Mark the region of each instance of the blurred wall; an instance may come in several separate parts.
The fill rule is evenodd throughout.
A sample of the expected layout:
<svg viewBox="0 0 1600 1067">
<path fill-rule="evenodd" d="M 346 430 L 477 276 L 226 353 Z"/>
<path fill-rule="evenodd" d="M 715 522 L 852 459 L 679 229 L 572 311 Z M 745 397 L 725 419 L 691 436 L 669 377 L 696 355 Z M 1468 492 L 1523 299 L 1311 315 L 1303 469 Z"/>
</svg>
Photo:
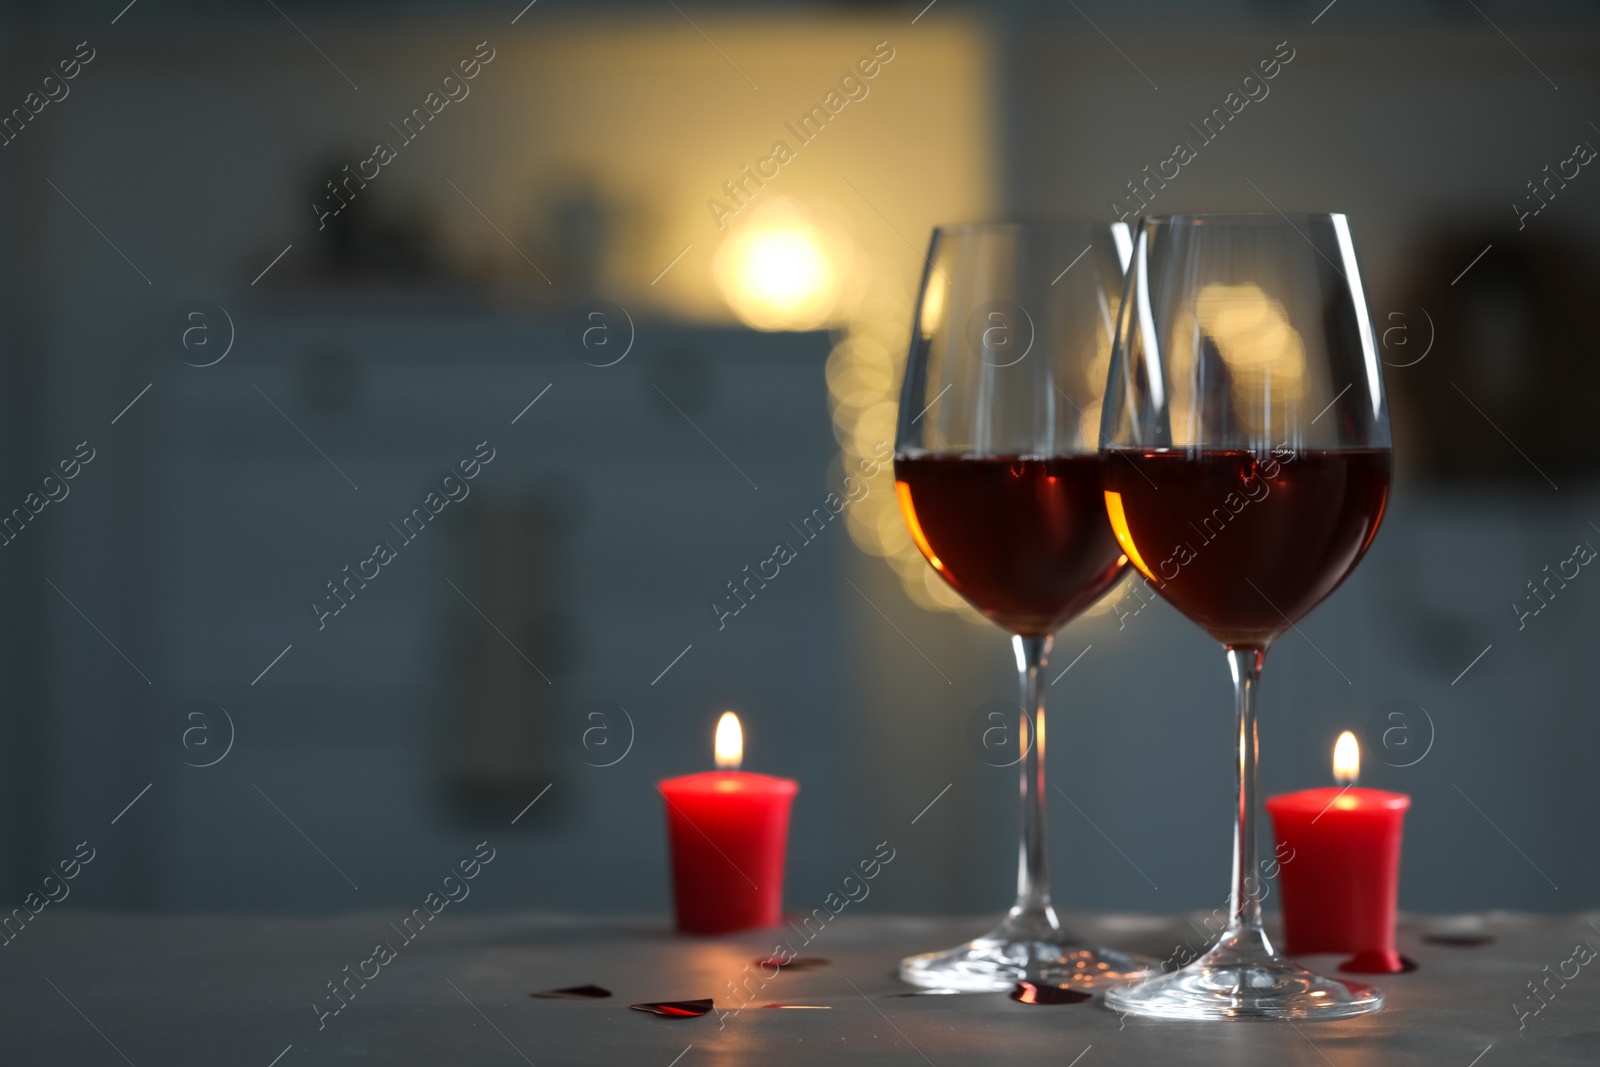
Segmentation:
<svg viewBox="0 0 1600 1067">
<path fill-rule="evenodd" d="M 95 55 L 2 159 L 14 188 L 9 431 L 17 500 L 57 461 L 92 453 L 70 489 L 7 545 L 14 598 L 5 875 L 22 887 L 64 847 L 88 837 L 102 856 L 78 897 L 84 905 L 208 909 L 370 908 L 413 899 L 418 879 L 488 836 L 511 861 L 479 897 L 489 905 L 661 910 L 668 898 L 657 779 L 710 766 L 711 726 L 725 707 L 745 716 L 750 768 L 799 777 L 790 895 L 820 900 L 856 815 L 844 806 L 839 757 L 852 711 L 839 577 L 850 539 L 828 528 L 751 608 L 721 625 L 712 606 L 839 485 L 826 396 L 827 332 L 764 333 L 739 325 L 715 271 L 724 242 L 808 238 L 835 254 L 831 321 L 881 321 L 874 294 L 912 287 L 924 234 L 937 218 L 988 214 L 993 185 L 987 39 L 966 23 L 928 27 L 900 48 L 905 25 L 866 18 L 591 17 L 468 13 L 427 21 L 292 12 L 303 35 L 278 15 L 136 22 L 136 7 L 115 25 L 34 24 L 15 53 L 19 95 L 87 35 Z M 399 526 L 457 464 L 485 447 L 497 456 L 414 545 Z M 794 151 L 775 178 L 725 191 L 781 139 Z M 968 148 L 929 175 L 917 147 L 943 136 Z M 378 540 L 399 548 L 379 580 L 351 579 Z M 478 73 L 444 106 L 425 99 L 472 56 Z M 848 100 L 841 111 L 790 133 L 831 91 Z M 776 203 L 788 228 L 754 227 Z M 372 178 L 373 141 L 394 152 Z M 719 221 L 711 198 L 740 209 Z"/>
</svg>

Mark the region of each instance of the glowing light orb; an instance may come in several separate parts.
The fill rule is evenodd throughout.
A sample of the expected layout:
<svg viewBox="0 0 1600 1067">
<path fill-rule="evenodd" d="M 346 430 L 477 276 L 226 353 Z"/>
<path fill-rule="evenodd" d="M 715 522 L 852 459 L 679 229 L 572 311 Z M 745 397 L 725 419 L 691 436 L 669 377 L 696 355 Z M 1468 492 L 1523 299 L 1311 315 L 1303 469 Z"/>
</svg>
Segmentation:
<svg viewBox="0 0 1600 1067">
<path fill-rule="evenodd" d="M 819 223 L 804 207 L 791 200 L 779 198 L 750 207 L 751 215 L 720 247 L 713 263 L 714 277 L 729 306 L 744 323 L 761 330 L 810 330 L 835 321 L 852 256 L 848 241 L 834 229 Z"/>
</svg>

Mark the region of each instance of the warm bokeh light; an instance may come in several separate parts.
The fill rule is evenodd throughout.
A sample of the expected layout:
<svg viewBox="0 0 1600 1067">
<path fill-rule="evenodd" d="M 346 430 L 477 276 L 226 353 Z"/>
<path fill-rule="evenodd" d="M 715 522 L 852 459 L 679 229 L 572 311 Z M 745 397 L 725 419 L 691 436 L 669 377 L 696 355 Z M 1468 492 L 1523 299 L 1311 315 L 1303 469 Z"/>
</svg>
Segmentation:
<svg viewBox="0 0 1600 1067">
<path fill-rule="evenodd" d="M 1171 394 L 1169 408 L 1174 444 L 1189 444 L 1208 429 L 1198 424 L 1202 414 L 1195 409 L 1201 353 L 1213 350 L 1225 365 L 1237 403 L 1229 408 L 1229 417 L 1245 422 L 1247 430 L 1276 438 L 1281 422 L 1291 414 L 1307 390 L 1305 345 L 1283 305 L 1255 283 L 1236 285 L 1207 284 L 1173 321 L 1173 332 L 1168 345 Z M 1261 399 L 1266 399 L 1264 419 Z"/>
<path fill-rule="evenodd" d="M 716 283 L 735 314 L 747 324 L 761 330 L 809 330 L 837 320 L 845 283 L 853 270 L 853 249 L 842 227 L 823 220 L 793 199 L 777 197 L 750 208 L 750 216 L 727 238 L 717 252 L 713 266 Z"/>
<path fill-rule="evenodd" d="M 1340 734 L 1334 747 L 1333 762 L 1333 770 L 1336 781 L 1342 786 L 1352 785 L 1358 780 L 1360 765 L 1359 745 L 1353 732 L 1347 730 Z"/>
<path fill-rule="evenodd" d="M 1304 353 L 1301 338 L 1291 325 L 1284 306 L 1255 284 L 1232 286 L 1211 284 L 1203 287 L 1194 304 L 1202 330 L 1216 343 L 1219 352 L 1236 375 L 1257 368 L 1270 371 L 1277 377 L 1297 380 L 1304 375 Z"/>
<path fill-rule="evenodd" d="M 731 711 L 725 711 L 721 716 L 716 727 L 714 743 L 715 762 L 718 769 L 729 770 L 738 770 L 742 762 L 742 730 L 737 715 Z"/>
<path fill-rule="evenodd" d="M 841 446 L 841 473 L 853 471 L 863 458 L 875 454 L 880 442 L 894 442 L 898 412 L 898 384 L 910 342 L 914 313 L 905 296 L 913 290 L 920 262 L 898 257 L 893 267 L 884 261 L 864 256 L 861 262 L 860 295 L 845 321 L 844 336 L 837 341 L 826 365 L 835 436 Z M 902 512 L 901 487 L 889 488 L 892 471 L 882 470 L 872 491 L 844 512 L 849 536 L 863 551 L 884 559 L 894 569 L 907 596 L 920 607 L 930 611 L 953 612 L 979 625 L 991 625 L 945 583 L 918 547 Z"/>
<path fill-rule="evenodd" d="M 931 334 L 946 314 L 947 280 L 935 278 L 920 309 L 911 301 L 927 263 L 922 254 L 927 227 L 947 219 L 986 216 L 993 211 L 992 175 L 984 149 L 992 133 L 992 78 L 984 45 L 970 37 L 952 39 L 957 52 L 928 68 L 927 82 L 916 90 L 924 96 L 948 94 L 942 113 L 923 103 L 875 129 L 857 145 L 861 168 L 841 162 L 828 179 L 846 191 L 838 201 L 848 213 L 852 276 L 841 283 L 840 298 L 831 326 L 837 331 L 826 371 L 835 437 L 840 447 L 838 466 L 830 472 L 830 483 L 861 470 L 861 463 L 895 441 L 901 373 L 915 329 Z M 908 598 L 924 610 L 953 613 L 981 627 L 992 626 L 946 583 L 918 549 L 902 515 L 887 463 L 866 494 L 844 511 L 848 535 L 861 550 L 890 564 Z M 902 177 L 888 181 L 882 160 L 884 138 L 900 138 L 917 125 L 916 144 L 967 145 L 931 170 L 909 157 Z M 832 195 L 822 186 L 816 194 L 798 194 L 811 206 Z M 937 116 L 931 128 L 918 125 L 929 115 Z M 809 172 L 796 167 L 796 182 L 804 181 Z M 884 176 L 863 183 L 860 173 Z"/>
</svg>

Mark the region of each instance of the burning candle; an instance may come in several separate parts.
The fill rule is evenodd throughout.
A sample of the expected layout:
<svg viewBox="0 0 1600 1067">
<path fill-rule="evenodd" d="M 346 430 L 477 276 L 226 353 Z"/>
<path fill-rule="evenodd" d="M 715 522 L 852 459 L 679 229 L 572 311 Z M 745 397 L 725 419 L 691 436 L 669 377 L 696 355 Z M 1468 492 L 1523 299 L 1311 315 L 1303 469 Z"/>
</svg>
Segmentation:
<svg viewBox="0 0 1600 1067">
<path fill-rule="evenodd" d="M 713 742 L 717 770 L 664 780 L 657 785 L 666 803 L 677 928 L 685 933 L 716 934 L 780 924 L 782 892 L 790 807 L 799 786 L 794 780 L 738 771 L 744 746 L 738 717 L 731 710 L 720 717 Z"/>
<path fill-rule="evenodd" d="M 1266 799 L 1279 847 L 1279 885 L 1282 892 L 1286 949 L 1289 954 L 1353 953 L 1339 968 L 1352 973 L 1394 973 L 1406 969 L 1394 946 L 1402 822 L 1411 798 L 1402 794 L 1356 788 L 1359 771 L 1359 747 L 1353 733 L 1342 732 L 1334 749 L 1334 775 L 1341 787 L 1307 790 Z"/>
</svg>

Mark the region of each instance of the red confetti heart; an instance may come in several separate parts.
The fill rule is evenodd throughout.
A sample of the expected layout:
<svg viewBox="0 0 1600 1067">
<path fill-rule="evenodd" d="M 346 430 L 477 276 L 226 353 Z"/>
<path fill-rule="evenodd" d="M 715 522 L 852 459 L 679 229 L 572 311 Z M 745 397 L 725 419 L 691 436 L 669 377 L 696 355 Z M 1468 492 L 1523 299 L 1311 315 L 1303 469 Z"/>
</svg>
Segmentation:
<svg viewBox="0 0 1600 1067">
<path fill-rule="evenodd" d="M 1091 994 L 1076 990 L 1049 985 L 1041 985 L 1026 981 L 1019 981 L 1016 986 L 1009 994 L 1010 998 L 1021 1003 L 1036 1005 L 1055 1005 L 1080 1003 L 1091 999 Z"/>
<path fill-rule="evenodd" d="M 608 998 L 613 995 L 609 990 L 594 984 L 587 984 L 578 986 L 559 988 L 531 993 L 530 997 L 549 999 L 591 999 Z"/>
<path fill-rule="evenodd" d="M 713 1008 L 713 998 L 691 1000 L 637 1003 L 629 1005 L 632 1009 L 668 1017 L 678 1018 L 697 1017 L 709 1013 Z"/>
</svg>

